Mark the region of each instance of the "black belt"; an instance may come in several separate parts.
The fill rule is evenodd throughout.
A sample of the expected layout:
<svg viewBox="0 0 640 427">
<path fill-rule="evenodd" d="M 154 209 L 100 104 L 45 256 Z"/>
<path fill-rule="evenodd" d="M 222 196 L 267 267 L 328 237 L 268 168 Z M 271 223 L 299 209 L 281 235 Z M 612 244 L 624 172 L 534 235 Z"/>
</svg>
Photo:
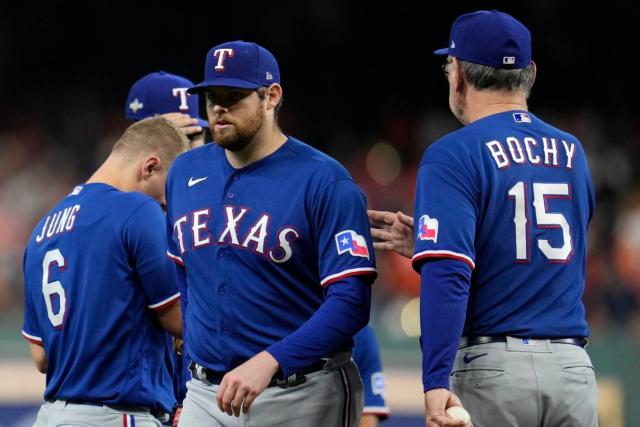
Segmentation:
<svg viewBox="0 0 640 427">
<path fill-rule="evenodd" d="M 284 378 L 278 374 L 274 375 L 267 387 L 277 386 L 285 388 L 288 387 L 293 387 L 303 383 L 306 381 L 306 375 L 320 371 L 324 368 L 325 363 L 324 361 L 320 361 L 315 364 L 299 372 L 293 374 L 286 378 Z M 189 369 L 194 377 L 198 378 L 198 370 L 201 370 L 205 375 L 208 382 L 218 386 L 227 372 L 225 371 L 215 371 L 201 365 L 198 365 L 192 361 L 189 367 Z"/>
<path fill-rule="evenodd" d="M 466 336 L 461 338 L 458 348 L 459 350 L 464 348 L 482 344 L 503 342 L 507 342 L 507 336 Z M 551 343 L 562 344 L 569 344 L 578 346 L 583 348 L 587 346 L 588 342 L 587 338 L 528 338 L 532 340 L 538 339 L 543 340 L 548 339 Z M 527 338 L 522 338 L 516 337 L 519 339 L 525 339 Z"/>
</svg>

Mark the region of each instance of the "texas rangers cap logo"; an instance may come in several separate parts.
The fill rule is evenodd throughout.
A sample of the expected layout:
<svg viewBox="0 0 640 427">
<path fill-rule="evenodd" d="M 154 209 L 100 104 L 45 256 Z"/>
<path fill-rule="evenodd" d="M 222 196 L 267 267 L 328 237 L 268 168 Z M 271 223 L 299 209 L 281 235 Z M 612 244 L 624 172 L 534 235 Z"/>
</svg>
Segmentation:
<svg viewBox="0 0 640 427">
<path fill-rule="evenodd" d="M 431 218 L 427 215 L 422 215 L 419 221 L 419 225 L 418 238 L 421 240 L 431 240 L 435 243 L 437 243 L 438 233 L 438 220 L 435 218 Z"/>
<path fill-rule="evenodd" d="M 340 255 L 347 252 L 354 256 L 364 257 L 369 258 L 369 253 L 365 239 L 363 236 L 359 235 L 353 230 L 346 230 L 338 233 L 335 236 L 338 254 Z"/>
<path fill-rule="evenodd" d="M 217 59 L 216 67 L 214 67 L 215 71 L 221 72 L 225 70 L 224 64 L 227 57 L 232 58 L 234 57 L 234 50 L 229 48 L 222 48 L 220 49 L 216 49 L 213 54 Z"/>
</svg>

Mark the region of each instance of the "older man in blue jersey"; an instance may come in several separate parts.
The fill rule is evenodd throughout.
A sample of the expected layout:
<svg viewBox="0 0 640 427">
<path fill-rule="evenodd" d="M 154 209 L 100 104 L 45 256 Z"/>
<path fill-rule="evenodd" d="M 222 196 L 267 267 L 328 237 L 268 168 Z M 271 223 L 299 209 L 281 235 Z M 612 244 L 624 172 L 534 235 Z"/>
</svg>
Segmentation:
<svg viewBox="0 0 640 427">
<path fill-rule="evenodd" d="M 25 307 L 23 335 L 30 343 L 31 354 L 38 369 L 47 375 L 45 401 L 35 426 L 87 425 L 112 426 L 161 426 L 156 416 L 168 414 L 175 402 L 170 374 L 165 363 L 167 348 L 164 329 L 180 338 L 182 331 L 182 320 L 174 265 L 166 258 L 167 242 L 163 230 L 165 220 L 161 207 L 165 204 L 164 187 L 167 171 L 175 157 L 187 149 L 189 142 L 184 133 L 164 118 L 150 118 L 131 125 L 115 144 L 107 160 L 86 182 L 78 186 L 39 221 L 29 241 L 24 255 Z"/>
<path fill-rule="evenodd" d="M 531 35 L 525 26 L 510 15 L 497 11 L 481 11 L 460 16 L 453 24 L 448 47 L 434 53 L 448 56 L 444 69 L 449 85 L 450 110 L 465 126 L 433 143 L 423 156 L 418 173 L 414 220 L 401 213 L 369 212 L 378 248 L 393 249 L 412 259 L 414 267 L 421 275 L 421 343 L 423 354 L 423 379 L 428 426 L 451 426 L 464 424 L 445 416 L 446 407 L 463 404 L 469 410 L 474 426 L 597 426 L 595 374 L 585 348 L 589 332 L 581 299 L 584 288 L 587 228 L 594 209 L 595 195 L 584 150 L 576 137 L 550 125 L 528 111 L 527 101 L 537 70 L 531 59 Z"/>
<path fill-rule="evenodd" d="M 179 426 L 235 426 L 246 422 L 256 426 L 301 426 L 332 425 L 357 426 L 362 408 L 362 383 L 350 356 L 354 335 L 368 323 L 371 286 L 376 273 L 363 194 L 340 163 L 295 138 L 283 134 L 276 121 L 283 94 L 277 61 L 269 51 L 254 43 L 235 41 L 213 47 L 206 56 L 204 80 L 189 91 L 204 94 L 214 143 L 189 151 L 176 160 L 167 180 L 167 217 L 171 248 L 170 257 L 185 267 L 189 281 L 185 341 L 187 355 L 195 361 Z"/>
</svg>

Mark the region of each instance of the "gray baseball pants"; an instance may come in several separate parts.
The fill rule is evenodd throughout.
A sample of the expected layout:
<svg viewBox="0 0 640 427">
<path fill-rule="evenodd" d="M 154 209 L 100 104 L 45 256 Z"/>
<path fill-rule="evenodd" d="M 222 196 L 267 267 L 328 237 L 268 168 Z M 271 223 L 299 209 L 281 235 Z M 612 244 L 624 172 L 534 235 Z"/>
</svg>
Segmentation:
<svg viewBox="0 0 640 427">
<path fill-rule="evenodd" d="M 553 343 L 548 340 L 528 340 L 507 336 L 507 342 L 480 344 L 458 350 L 450 380 L 451 390 L 459 397 L 470 414 L 474 427 L 594 427 L 598 426 L 597 409 L 597 390 L 594 370 L 590 358 L 584 349 L 576 345 Z"/>
<path fill-rule="evenodd" d="M 349 357 L 333 366 L 330 359 L 323 370 L 306 375 L 306 382 L 295 386 L 284 388 L 277 386 L 268 387 L 257 397 L 247 414 L 241 413 L 240 417 L 230 416 L 218 409 L 216 398 L 218 386 L 210 383 L 204 378 L 192 378 L 187 384 L 188 389 L 179 421 L 179 427 L 280 427 L 284 426 L 291 427 L 354 427 L 358 425 L 363 406 L 363 387 L 357 367 Z"/>
<path fill-rule="evenodd" d="M 70 427 L 74 426 L 81 427 L 161 427 L 161 423 L 148 412 L 141 410 L 122 411 L 106 406 L 69 403 L 61 400 L 57 400 L 53 402 L 45 402 L 40 409 L 34 427 Z"/>
</svg>

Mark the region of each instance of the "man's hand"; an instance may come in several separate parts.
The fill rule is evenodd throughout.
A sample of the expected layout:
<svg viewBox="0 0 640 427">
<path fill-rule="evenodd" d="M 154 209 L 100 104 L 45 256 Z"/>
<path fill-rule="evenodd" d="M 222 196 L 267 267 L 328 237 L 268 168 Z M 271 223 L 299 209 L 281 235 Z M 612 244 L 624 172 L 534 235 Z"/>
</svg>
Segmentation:
<svg viewBox="0 0 640 427">
<path fill-rule="evenodd" d="M 182 408 L 182 406 L 177 406 L 174 413 L 172 423 L 172 427 L 178 427 L 179 423 L 179 419 L 181 414 Z"/>
<path fill-rule="evenodd" d="M 425 393 L 426 423 L 426 427 L 466 427 L 465 422 L 451 418 L 445 414 L 445 410 L 452 406 L 458 406 L 462 407 L 462 403 L 457 396 L 446 389 L 442 388 L 432 389 Z"/>
<path fill-rule="evenodd" d="M 192 118 L 191 116 L 187 114 L 180 113 L 174 112 L 176 113 L 166 113 L 161 116 L 165 118 L 174 124 L 174 125 L 182 130 L 186 136 L 190 136 L 202 132 L 203 128 L 199 126 L 196 118 Z"/>
<path fill-rule="evenodd" d="M 218 389 L 216 398 L 218 405 L 221 410 L 229 415 L 234 415 L 238 417 L 242 408 L 243 412 L 247 413 L 256 397 L 267 387 L 273 376 L 278 371 L 279 365 L 270 353 L 262 351 L 241 365 L 230 371 L 224 376 Z"/>
<path fill-rule="evenodd" d="M 371 234 L 374 240 L 373 244 L 375 249 L 387 250 L 394 251 L 407 258 L 411 259 L 414 252 L 414 234 L 413 217 L 406 215 L 399 211 L 395 213 L 384 211 L 368 210 L 368 215 L 371 226 Z"/>
</svg>

